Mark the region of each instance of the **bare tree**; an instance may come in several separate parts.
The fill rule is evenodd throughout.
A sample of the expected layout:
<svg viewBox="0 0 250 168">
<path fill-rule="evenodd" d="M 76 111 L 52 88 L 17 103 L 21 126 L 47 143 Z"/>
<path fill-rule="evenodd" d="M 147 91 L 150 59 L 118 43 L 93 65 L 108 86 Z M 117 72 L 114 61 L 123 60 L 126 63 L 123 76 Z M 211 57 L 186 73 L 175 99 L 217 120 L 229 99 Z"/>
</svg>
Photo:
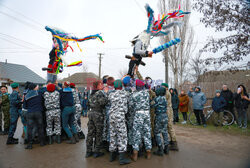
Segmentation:
<svg viewBox="0 0 250 168">
<path fill-rule="evenodd" d="M 178 89 L 179 83 L 182 84 L 183 82 L 183 78 L 187 63 L 193 52 L 197 44 L 193 45 L 194 37 L 194 33 L 193 29 L 189 24 L 189 15 L 185 15 L 182 19 L 178 19 L 183 22 L 183 25 L 179 28 L 174 28 L 171 33 L 170 33 L 162 38 L 160 39 L 161 43 L 166 43 L 173 39 L 177 37 L 181 39 L 181 43 L 173 46 L 163 52 L 163 60 L 164 62 L 167 58 L 169 63 L 174 76 L 174 87 Z M 166 11 L 171 11 L 174 9 L 178 9 L 179 5 L 181 5 L 183 11 L 190 11 L 191 9 L 191 5 L 190 0 L 180 1 L 182 0 L 170 0 L 166 2 L 165 0 L 159 0 L 159 6 L 161 13 L 166 13 Z M 170 20 L 168 22 L 172 21 L 174 20 Z M 167 68 L 169 67 L 164 67 Z"/>
<path fill-rule="evenodd" d="M 82 67 L 82 71 L 84 72 L 88 72 L 88 68 L 87 64 L 84 64 L 83 62 Z"/>
<path fill-rule="evenodd" d="M 191 75 L 191 76 L 196 83 L 196 85 L 199 85 L 201 81 L 201 75 L 205 72 L 207 71 L 206 64 L 205 65 L 205 60 L 201 58 L 202 54 L 202 50 L 200 50 L 198 54 L 193 58 L 191 60 L 189 64 L 190 66 L 190 70 L 194 72 L 189 74 Z"/>
</svg>

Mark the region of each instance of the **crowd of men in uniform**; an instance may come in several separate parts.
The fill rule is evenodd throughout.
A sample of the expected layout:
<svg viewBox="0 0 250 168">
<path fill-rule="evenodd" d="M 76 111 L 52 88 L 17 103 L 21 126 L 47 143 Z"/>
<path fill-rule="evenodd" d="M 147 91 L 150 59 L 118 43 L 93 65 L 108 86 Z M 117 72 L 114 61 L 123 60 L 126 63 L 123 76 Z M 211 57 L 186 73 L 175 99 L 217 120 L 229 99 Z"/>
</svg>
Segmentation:
<svg viewBox="0 0 250 168">
<path fill-rule="evenodd" d="M 169 150 L 178 150 L 175 134 L 172 126 L 173 122 L 173 111 L 171 105 L 171 95 L 168 90 L 168 85 L 163 83 L 155 89 L 151 89 L 151 84 L 152 80 L 148 76 L 144 81 L 138 71 L 139 79 L 132 79 L 128 76 L 121 79 L 116 80 L 112 77 L 105 76 L 102 81 L 97 81 L 93 83 L 93 87 L 87 104 L 89 109 L 88 114 L 88 130 L 86 142 L 87 150 L 85 157 L 99 157 L 104 155 L 103 149 L 107 149 L 110 153 L 110 161 L 114 161 L 119 154 L 120 164 L 126 164 L 130 163 L 130 159 L 128 159 L 127 154 L 131 156 L 132 160 L 136 161 L 138 157 L 145 153 L 147 159 L 151 159 L 151 153 L 152 147 L 156 145 L 159 148 L 153 153 L 157 155 L 162 156 L 169 153 Z M 1 108 L 4 114 L 4 128 L 0 133 L 8 136 L 6 144 L 17 144 L 18 140 L 14 136 L 17 126 L 19 116 L 23 124 L 23 136 L 25 140 L 26 149 L 32 149 L 34 143 L 40 143 L 41 146 L 55 142 L 59 143 L 67 137 L 69 144 L 74 144 L 80 140 L 86 138 L 81 128 L 81 121 L 82 107 L 80 102 L 79 93 L 74 83 L 66 82 L 62 84 L 48 82 L 47 85 L 39 89 L 39 85 L 29 82 L 26 83 L 23 95 L 20 95 L 18 83 L 12 83 L 11 86 L 13 91 L 9 96 L 6 85 L 1 87 Z M 10 116 L 9 123 L 8 120 L 7 111 Z"/>
</svg>

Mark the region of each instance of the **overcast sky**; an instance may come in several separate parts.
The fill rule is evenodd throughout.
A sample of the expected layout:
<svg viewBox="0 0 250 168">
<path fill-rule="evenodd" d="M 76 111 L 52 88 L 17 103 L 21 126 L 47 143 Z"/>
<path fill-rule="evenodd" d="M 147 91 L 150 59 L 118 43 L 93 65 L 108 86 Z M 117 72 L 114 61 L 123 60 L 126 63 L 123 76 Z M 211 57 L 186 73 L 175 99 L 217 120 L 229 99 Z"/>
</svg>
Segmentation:
<svg viewBox="0 0 250 168">
<path fill-rule="evenodd" d="M 127 69 L 129 60 L 124 58 L 125 55 L 131 55 L 132 51 L 130 40 L 147 27 L 147 18 L 144 6 L 148 2 L 158 15 L 157 0 L 79 0 L 0 0 L 0 19 L 1 23 L 0 32 L 0 61 L 7 59 L 9 63 L 15 63 L 25 65 L 43 77 L 46 78 L 46 72 L 41 71 L 41 68 L 47 66 L 49 59 L 48 54 L 52 47 L 51 34 L 44 29 L 46 25 L 58 27 L 69 33 L 73 33 L 77 36 L 81 37 L 98 33 L 102 33 L 105 44 L 97 40 L 86 41 L 79 44 L 83 51 L 81 53 L 75 44 L 71 45 L 75 48 L 73 53 L 69 52 L 67 56 L 70 61 L 82 60 L 84 64 L 88 66 L 88 71 L 98 74 L 98 57 L 97 53 L 104 53 L 102 64 L 102 75 L 108 74 L 118 78 L 120 70 Z M 161 54 L 157 54 L 150 58 L 143 59 L 147 63 L 146 67 L 140 66 L 139 71 L 145 76 L 150 76 L 154 79 L 160 79 L 164 80 L 164 65 Z M 205 28 L 199 21 L 201 14 L 191 10 L 190 25 L 194 26 L 195 32 L 195 38 L 198 42 L 197 51 L 204 45 L 208 36 L 214 35 L 214 30 Z M 65 68 L 63 73 L 58 75 L 61 78 L 65 77 L 76 72 L 82 71 L 82 67 Z M 155 38 L 151 41 L 151 49 L 159 45 L 159 39 Z M 221 37 L 221 34 L 216 35 Z"/>
</svg>

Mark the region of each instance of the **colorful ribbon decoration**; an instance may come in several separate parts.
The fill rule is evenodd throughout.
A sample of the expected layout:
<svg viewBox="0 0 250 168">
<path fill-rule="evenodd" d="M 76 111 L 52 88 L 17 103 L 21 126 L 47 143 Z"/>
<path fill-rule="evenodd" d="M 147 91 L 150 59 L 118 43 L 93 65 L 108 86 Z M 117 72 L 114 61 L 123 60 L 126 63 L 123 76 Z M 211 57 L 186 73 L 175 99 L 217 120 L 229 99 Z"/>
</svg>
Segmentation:
<svg viewBox="0 0 250 168">
<path fill-rule="evenodd" d="M 160 46 L 158 46 L 158 47 L 153 49 L 153 53 L 155 54 L 160 52 L 170 47 L 171 46 L 175 45 L 181 41 L 181 39 L 180 38 L 176 38 Z"/>
</svg>

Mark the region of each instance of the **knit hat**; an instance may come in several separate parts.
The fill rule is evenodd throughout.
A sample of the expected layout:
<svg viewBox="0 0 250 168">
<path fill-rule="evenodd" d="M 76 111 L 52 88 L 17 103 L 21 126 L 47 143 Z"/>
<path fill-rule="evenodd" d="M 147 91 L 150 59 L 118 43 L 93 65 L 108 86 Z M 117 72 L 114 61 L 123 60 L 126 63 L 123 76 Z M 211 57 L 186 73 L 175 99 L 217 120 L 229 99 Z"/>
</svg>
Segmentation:
<svg viewBox="0 0 250 168">
<path fill-rule="evenodd" d="M 114 86 L 114 81 L 115 81 L 113 77 L 108 77 L 107 80 L 107 85 L 110 86 Z"/>
<path fill-rule="evenodd" d="M 164 96 L 166 93 L 166 89 L 164 87 L 160 87 L 156 89 L 156 95 L 159 96 Z"/>
<path fill-rule="evenodd" d="M 19 87 L 19 84 L 17 83 L 12 83 L 10 86 L 14 89 Z"/>
<path fill-rule="evenodd" d="M 129 76 L 125 76 L 127 77 L 124 77 L 122 83 L 123 81 L 124 86 L 126 86 L 130 84 L 130 82 L 131 78 Z"/>
<path fill-rule="evenodd" d="M 216 90 L 216 93 L 221 93 L 221 90 Z"/>
<path fill-rule="evenodd" d="M 75 88 L 75 83 L 71 83 L 69 84 L 71 88 Z"/>
<path fill-rule="evenodd" d="M 55 90 L 55 84 L 48 84 L 47 87 L 47 91 L 52 92 L 56 91 Z"/>
<path fill-rule="evenodd" d="M 114 83 L 114 88 L 118 89 L 116 88 L 122 88 L 122 82 L 119 78 L 118 80 L 115 80 Z"/>
<path fill-rule="evenodd" d="M 66 87 L 70 86 L 70 82 L 69 81 L 65 81 L 64 84 L 65 88 Z"/>
<path fill-rule="evenodd" d="M 165 86 L 167 89 L 169 87 L 167 83 L 162 83 L 161 86 Z"/>
<path fill-rule="evenodd" d="M 37 85 L 33 83 L 30 83 L 29 86 L 29 90 L 31 90 L 35 89 Z"/>
<path fill-rule="evenodd" d="M 136 82 L 136 86 L 140 87 L 144 87 L 145 84 L 144 83 L 142 80 L 137 79 Z"/>
</svg>

